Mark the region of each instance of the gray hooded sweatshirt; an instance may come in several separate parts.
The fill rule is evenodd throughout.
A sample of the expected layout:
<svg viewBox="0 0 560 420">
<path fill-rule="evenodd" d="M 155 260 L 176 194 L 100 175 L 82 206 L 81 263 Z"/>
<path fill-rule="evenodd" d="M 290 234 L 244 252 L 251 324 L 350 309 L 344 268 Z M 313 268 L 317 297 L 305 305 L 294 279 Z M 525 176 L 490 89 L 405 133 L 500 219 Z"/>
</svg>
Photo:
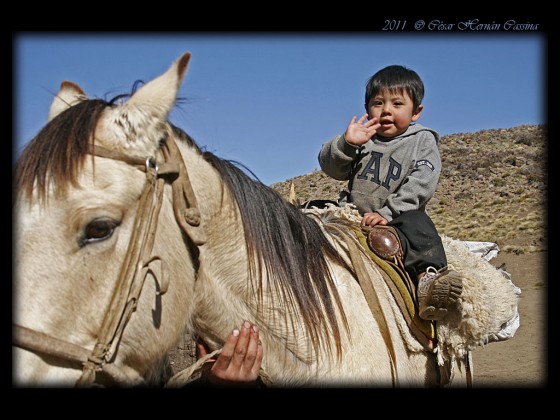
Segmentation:
<svg viewBox="0 0 560 420">
<path fill-rule="evenodd" d="M 435 192 L 441 170 L 441 161 L 437 144 L 439 140 L 438 133 L 419 124 L 413 124 L 402 134 L 392 138 L 384 138 L 376 135 L 362 146 L 355 146 L 346 142 L 344 134 L 338 135 L 323 145 L 318 158 L 322 170 L 328 175 L 337 180 L 349 180 L 350 196 L 348 201 L 355 204 L 360 213 L 377 212 L 389 221 L 406 211 L 415 210 L 425 211 L 426 205 Z"/>
</svg>

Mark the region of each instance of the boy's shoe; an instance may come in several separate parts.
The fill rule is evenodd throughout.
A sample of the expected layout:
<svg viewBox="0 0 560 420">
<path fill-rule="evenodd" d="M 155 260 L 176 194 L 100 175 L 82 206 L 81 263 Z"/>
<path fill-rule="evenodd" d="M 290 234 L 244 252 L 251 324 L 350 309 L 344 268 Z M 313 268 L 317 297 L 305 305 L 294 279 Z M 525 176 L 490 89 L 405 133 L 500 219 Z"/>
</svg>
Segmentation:
<svg viewBox="0 0 560 420">
<path fill-rule="evenodd" d="M 440 321 L 446 317 L 449 307 L 456 302 L 462 291 L 463 287 L 462 280 L 458 272 L 451 270 L 447 267 L 437 270 L 432 267 L 428 267 L 424 276 L 419 280 L 417 292 L 418 297 L 419 315 L 422 319 Z"/>
</svg>

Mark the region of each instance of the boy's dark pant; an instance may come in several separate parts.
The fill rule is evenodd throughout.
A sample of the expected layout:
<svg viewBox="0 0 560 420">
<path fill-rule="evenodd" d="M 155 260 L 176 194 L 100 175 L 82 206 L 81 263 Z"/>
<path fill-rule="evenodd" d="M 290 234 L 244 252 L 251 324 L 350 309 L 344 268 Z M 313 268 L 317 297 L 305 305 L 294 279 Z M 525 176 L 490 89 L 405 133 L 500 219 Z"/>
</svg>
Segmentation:
<svg viewBox="0 0 560 420">
<path fill-rule="evenodd" d="M 396 230 L 402 243 L 404 254 L 404 264 L 405 268 L 415 283 L 417 278 L 418 274 L 425 272 L 429 266 L 439 269 L 447 266 L 447 261 L 442 241 L 432 221 L 426 213 L 418 210 L 414 210 L 403 213 L 388 223 L 389 226 L 393 226 Z"/>
</svg>

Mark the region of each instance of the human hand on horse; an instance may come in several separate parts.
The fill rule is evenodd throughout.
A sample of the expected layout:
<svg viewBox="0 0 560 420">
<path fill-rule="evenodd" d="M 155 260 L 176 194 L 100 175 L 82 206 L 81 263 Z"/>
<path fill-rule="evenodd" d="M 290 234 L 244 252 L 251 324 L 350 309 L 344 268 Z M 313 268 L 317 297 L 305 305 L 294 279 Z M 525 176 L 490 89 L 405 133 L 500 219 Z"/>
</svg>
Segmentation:
<svg viewBox="0 0 560 420">
<path fill-rule="evenodd" d="M 361 224 L 363 226 L 368 226 L 372 227 L 379 224 L 380 225 L 387 225 L 388 221 L 382 216 L 379 213 L 375 212 L 365 212 Z"/>
<path fill-rule="evenodd" d="M 245 320 L 240 329 L 234 329 L 227 339 L 223 347 L 221 352 L 210 368 L 205 370 L 205 379 L 209 385 L 219 386 L 256 385 L 263 357 L 263 348 L 259 338 L 259 327 Z M 207 355 L 209 351 L 204 342 L 198 341 L 197 346 L 198 356 L 203 357 Z"/>
</svg>

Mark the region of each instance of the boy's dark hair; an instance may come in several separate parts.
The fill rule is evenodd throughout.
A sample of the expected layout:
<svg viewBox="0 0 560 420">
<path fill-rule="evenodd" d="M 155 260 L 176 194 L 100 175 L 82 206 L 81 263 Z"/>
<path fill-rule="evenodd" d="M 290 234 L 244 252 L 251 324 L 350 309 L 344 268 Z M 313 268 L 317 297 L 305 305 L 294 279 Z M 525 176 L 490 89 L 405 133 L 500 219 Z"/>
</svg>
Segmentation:
<svg viewBox="0 0 560 420">
<path fill-rule="evenodd" d="M 380 70 L 371 77 L 366 85 L 365 102 L 365 106 L 367 111 L 369 102 L 379 91 L 386 89 L 390 91 L 397 92 L 405 91 L 409 95 L 413 102 L 415 111 L 422 102 L 424 94 L 424 85 L 417 73 L 412 70 L 400 65 L 391 65 Z"/>
</svg>

